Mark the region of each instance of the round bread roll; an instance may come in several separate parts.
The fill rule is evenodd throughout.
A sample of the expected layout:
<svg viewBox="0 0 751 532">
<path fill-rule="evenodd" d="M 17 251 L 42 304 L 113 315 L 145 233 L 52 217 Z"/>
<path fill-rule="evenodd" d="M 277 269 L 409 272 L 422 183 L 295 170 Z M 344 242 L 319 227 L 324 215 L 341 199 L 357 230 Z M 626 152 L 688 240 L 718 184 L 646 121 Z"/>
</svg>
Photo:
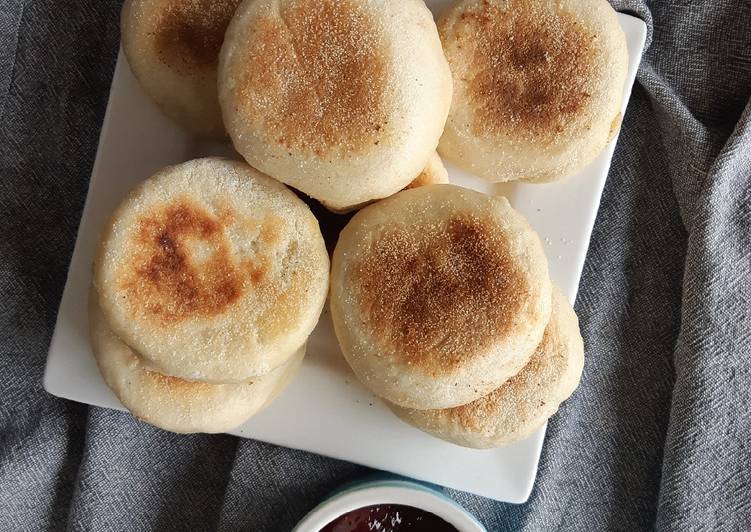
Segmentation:
<svg viewBox="0 0 751 532">
<path fill-rule="evenodd" d="M 584 362 L 584 349 L 576 315 L 563 294 L 555 287 L 553 293 L 553 310 L 541 343 L 526 366 L 515 376 L 487 396 L 462 406 L 439 410 L 422 410 L 406 409 L 393 405 L 388 405 L 402 420 L 436 437 L 462 446 L 474 448 L 491 448 L 503 446 L 524 439 L 541 426 L 576 389 L 580 380 Z"/>
<path fill-rule="evenodd" d="M 438 153 L 434 152 L 422 172 L 411 182 L 404 189 L 409 189 L 434 184 L 449 184 L 448 173 Z M 361 209 L 377 200 L 373 200 L 362 204 L 351 206 L 344 210 L 337 209 L 321 201 L 321 203 L 327 210 L 336 214 L 347 214 Z"/>
<path fill-rule="evenodd" d="M 324 203 L 329 209 L 340 211 L 396 193 L 420 174 L 437 146 L 450 106 L 452 80 L 432 16 L 422 0 L 250 0 L 242 3 L 228 29 L 220 56 L 219 95 L 226 127 L 238 152 L 254 167 Z"/>
<path fill-rule="evenodd" d="M 465 404 L 488 394 L 520 370 L 527 362 L 540 341 L 551 310 L 551 284 L 541 242 L 526 220 L 509 206 L 507 200 L 451 185 L 431 185 L 401 192 L 359 211 L 341 233 L 333 256 L 331 286 L 331 315 L 342 352 L 358 378 L 374 393 L 401 406 L 420 409 L 446 408 Z"/>
<path fill-rule="evenodd" d="M 146 92 L 166 115 L 191 132 L 200 136 L 210 138 L 226 137 L 217 95 L 217 71 L 218 57 L 226 29 L 240 0 L 126 0 L 123 5 L 121 20 L 122 45 L 132 71 Z"/>
<path fill-rule="evenodd" d="M 628 58 L 625 36 L 614 12 L 606 0 L 459 0 L 445 13 L 438 24 L 445 52 L 453 73 L 455 93 L 451 110 L 439 147 L 441 156 L 467 171 L 492 181 L 525 180 L 539 182 L 551 181 L 571 175 L 589 163 L 602 151 L 618 129 Z"/>
<path fill-rule="evenodd" d="M 165 376 L 147 369 L 135 352 L 118 338 L 110 329 L 99 307 L 96 293 L 92 288 L 89 300 L 89 323 L 93 352 L 101 373 L 106 383 L 126 408 L 139 419 L 166 430 L 179 433 L 203 432 L 208 433 L 228 432 L 240 425 L 276 398 L 291 381 L 299 368 L 305 353 L 304 346 L 285 364 L 268 374 L 249 382 L 234 384 L 209 384 Z"/>
<path fill-rule="evenodd" d="M 448 173 L 440 157 L 437 153 L 434 153 L 429 160 L 427 165 L 419 176 L 410 183 L 406 188 L 408 189 L 435 184 L 448 184 L 449 182 Z"/>
<path fill-rule="evenodd" d="M 328 254 L 316 220 L 308 207 L 283 185 L 240 162 L 211 158 L 195 160 L 163 169 L 132 191 L 118 207 L 103 235 L 95 267 L 95 281 L 101 308 L 114 332 L 146 361 L 150 368 L 169 376 L 212 383 L 243 382 L 279 367 L 303 345 L 316 324 L 326 298 L 329 268 Z"/>
</svg>

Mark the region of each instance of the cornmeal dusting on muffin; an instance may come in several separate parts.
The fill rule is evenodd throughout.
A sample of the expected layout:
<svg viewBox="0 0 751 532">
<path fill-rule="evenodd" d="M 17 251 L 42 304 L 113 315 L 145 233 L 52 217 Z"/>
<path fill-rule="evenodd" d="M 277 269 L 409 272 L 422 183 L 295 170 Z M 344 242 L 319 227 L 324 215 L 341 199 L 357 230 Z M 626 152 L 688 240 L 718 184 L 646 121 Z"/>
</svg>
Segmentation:
<svg viewBox="0 0 751 532">
<path fill-rule="evenodd" d="M 235 264 L 231 244 L 225 236 L 224 228 L 233 221 L 234 213 L 229 209 L 217 218 L 196 204 L 184 200 L 175 202 L 153 209 L 139 220 L 131 245 L 129 260 L 122 264 L 120 283 L 134 314 L 145 315 L 165 325 L 196 317 L 208 317 L 222 313 L 240 298 L 248 288 L 263 283 L 269 268 L 269 259 L 263 256 Z M 261 228 L 259 237 L 267 240 L 270 229 Z"/>
<path fill-rule="evenodd" d="M 299 0 L 261 14 L 253 22 L 254 26 L 247 49 L 239 60 L 254 67 L 242 70 L 235 88 L 241 112 L 248 117 L 261 117 L 271 141 L 288 149 L 306 150 L 319 156 L 328 154 L 332 150 L 350 154 L 380 143 L 387 137 L 388 125 L 386 101 L 388 47 L 378 22 L 362 5 L 352 0 L 333 1 Z M 242 63 L 234 68 L 243 69 Z"/>
<path fill-rule="evenodd" d="M 436 372 L 452 369 L 510 332 L 517 314 L 524 305 L 529 288 L 523 272 L 514 265 L 505 236 L 492 222 L 467 216 L 453 216 L 445 222 L 423 227 L 402 228 L 388 231 L 377 238 L 360 261 L 353 266 L 353 276 L 360 293 L 359 302 L 367 327 L 389 344 L 400 346 L 402 355 L 408 363 Z"/>
</svg>

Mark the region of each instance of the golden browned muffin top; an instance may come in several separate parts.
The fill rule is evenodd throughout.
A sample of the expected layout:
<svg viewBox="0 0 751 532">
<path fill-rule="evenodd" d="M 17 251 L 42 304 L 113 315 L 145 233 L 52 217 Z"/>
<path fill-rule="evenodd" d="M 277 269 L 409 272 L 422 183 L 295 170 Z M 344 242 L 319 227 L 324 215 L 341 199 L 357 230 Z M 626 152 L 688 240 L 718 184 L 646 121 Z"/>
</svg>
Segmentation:
<svg viewBox="0 0 751 532">
<path fill-rule="evenodd" d="M 483 353 L 487 345 L 506 333 L 524 300 L 528 289 L 525 278 L 511 260 L 505 236 L 499 234 L 497 223 L 456 215 L 441 224 L 417 230 L 406 228 L 395 229 L 378 236 L 354 270 L 362 316 L 373 333 L 385 343 L 398 346 L 401 354 L 413 367 L 421 367 L 428 375 L 452 369 L 478 353 Z"/>
<path fill-rule="evenodd" d="M 239 110 L 250 117 L 264 116 L 269 140 L 288 149 L 299 149 L 322 155 L 336 149 L 345 149 L 351 153 L 381 142 L 388 128 L 385 89 L 387 82 L 387 50 L 380 29 L 361 5 L 351 0 L 296 0 L 286 2 L 277 10 L 261 13 L 254 22 L 255 27 L 244 50 L 240 70 L 236 71 L 238 99 L 245 108 Z"/>
</svg>

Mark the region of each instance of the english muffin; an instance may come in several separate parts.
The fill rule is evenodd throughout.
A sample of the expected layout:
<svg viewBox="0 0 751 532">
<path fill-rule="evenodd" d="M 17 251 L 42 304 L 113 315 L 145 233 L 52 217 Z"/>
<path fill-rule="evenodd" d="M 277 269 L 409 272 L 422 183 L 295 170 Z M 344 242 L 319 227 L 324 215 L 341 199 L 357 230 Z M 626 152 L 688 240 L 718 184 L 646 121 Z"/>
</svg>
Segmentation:
<svg viewBox="0 0 751 532">
<path fill-rule="evenodd" d="M 242 3 L 228 29 L 219 60 L 219 97 L 226 126 L 237 151 L 254 167 L 324 203 L 329 208 L 338 212 L 391 195 L 403 188 L 420 174 L 437 146 L 451 101 L 451 76 L 431 13 L 421 0 L 255 0 Z"/>
<path fill-rule="evenodd" d="M 302 361 L 305 351 L 304 346 L 287 362 L 267 375 L 242 383 L 217 385 L 185 380 L 160 374 L 146 368 L 137 354 L 111 331 L 99 307 L 96 292 L 91 289 L 89 305 L 89 323 L 93 352 L 101 373 L 106 383 L 121 402 L 133 415 L 146 422 L 166 430 L 179 433 L 207 432 L 214 433 L 230 431 L 240 425 L 272 401 L 291 381 Z"/>
<path fill-rule="evenodd" d="M 318 320 L 328 289 L 329 259 L 318 224 L 308 207 L 283 185 L 240 162 L 212 158 L 195 160 L 163 169 L 134 189 L 120 204 L 104 232 L 95 265 L 94 280 L 101 308 L 113 332 L 142 357 L 149 369 L 183 379 L 219 383 L 241 382 L 266 374 L 283 364 L 303 345 Z"/>
<path fill-rule="evenodd" d="M 519 371 L 527 362 L 540 341 L 551 311 L 551 284 L 541 242 L 526 220 L 509 206 L 507 200 L 451 185 L 430 185 L 398 193 L 358 212 L 341 233 L 333 255 L 330 306 L 336 334 L 344 356 L 356 375 L 373 393 L 401 406 L 421 409 L 454 407 L 483 397 Z"/>
<path fill-rule="evenodd" d="M 422 410 L 406 409 L 393 405 L 388 405 L 400 418 L 423 431 L 442 439 L 462 446 L 474 448 L 491 448 L 507 445 L 526 438 L 558 410 L 560 404 L 570 396 L 578 385 L 584 364 L 584 349 L 576 315 L 563 294 L 556 287 L 553 292 L 553 305 L 550 321 L 546 328 L 542 341 L 527 364 L 520 372 L 487 396 L 462 406 L 439 410 Z"/>
<path fill-rule="evenodd" d="M 628 58 L 625 36 L 614 12 L 606 0 L 458 0 L 439 20 L 439 31 L 454 80 L 454 99 L 439 149 L 440 155 L 461 168 L 491 181 L 525 180 L 539 182 L 556 180 L 574 173 L 589 163 L 602 151 L 618 129 Z"/>
<path fill-rule="evenodd" d="M 218 57 L 226 29 L 240 0 L 126 0 L 123 5 L 121 20 L 122 46 L 131 69 L 145 91 L 166 115 L 191 132 L 203 137 L 214 138 L 226 137 L 217 95 L 217 71 Z"/>
</svg>

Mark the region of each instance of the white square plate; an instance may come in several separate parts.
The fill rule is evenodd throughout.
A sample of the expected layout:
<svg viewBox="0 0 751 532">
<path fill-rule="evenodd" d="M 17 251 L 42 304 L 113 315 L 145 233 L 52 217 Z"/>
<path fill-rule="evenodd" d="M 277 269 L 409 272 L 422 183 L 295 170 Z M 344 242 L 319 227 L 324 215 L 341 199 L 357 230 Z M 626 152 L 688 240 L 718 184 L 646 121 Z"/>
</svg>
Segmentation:
<svg viewBox="0 0 751 532">
<path fill-rule="evenodd" d="M 297 378 L 275 403 L 238 429 L 233 434 L 354 462 L 508 502 L 521 503 L 528 498 L 534 482 L 545 431 L 544 427 L 526 440 L 505 448 L 481 451 L 462 448 L 433 438 L 403 423 L 357 382 L 340 354 L 327 310 L 308 342 L 308 354 Z M 87 296 L 95 250 L 101 230 L 113 210 L 129 189 L 162 167 L 200 156 L 232 153 L 228 146 L 196 143 L 162 115 L 146 97 L 132 75 L 123 54 L 119 54 L 89 190 L 49 352 L 44 384 L 47 391 L 60 397 L 107 408 L 124 409 L 102 381 L 88 345 Z M 449 167 L 451 181 L 490 193 L 503 193 L 529 220 L 544 240 L 553 279 L 573 302 L 614 147 L 615 140 L 600 157 L 579 174 L 559 183 L 543 185 L 489 185 Z M 645 42 L 646 28 L 642 21 L 627 15 L 618 15 L 628 42 L 630 61 L 623 103 L 624 112 Z M 436 13 L 448 2 L 438 0 L 427 3 Z"/>
</svg>

